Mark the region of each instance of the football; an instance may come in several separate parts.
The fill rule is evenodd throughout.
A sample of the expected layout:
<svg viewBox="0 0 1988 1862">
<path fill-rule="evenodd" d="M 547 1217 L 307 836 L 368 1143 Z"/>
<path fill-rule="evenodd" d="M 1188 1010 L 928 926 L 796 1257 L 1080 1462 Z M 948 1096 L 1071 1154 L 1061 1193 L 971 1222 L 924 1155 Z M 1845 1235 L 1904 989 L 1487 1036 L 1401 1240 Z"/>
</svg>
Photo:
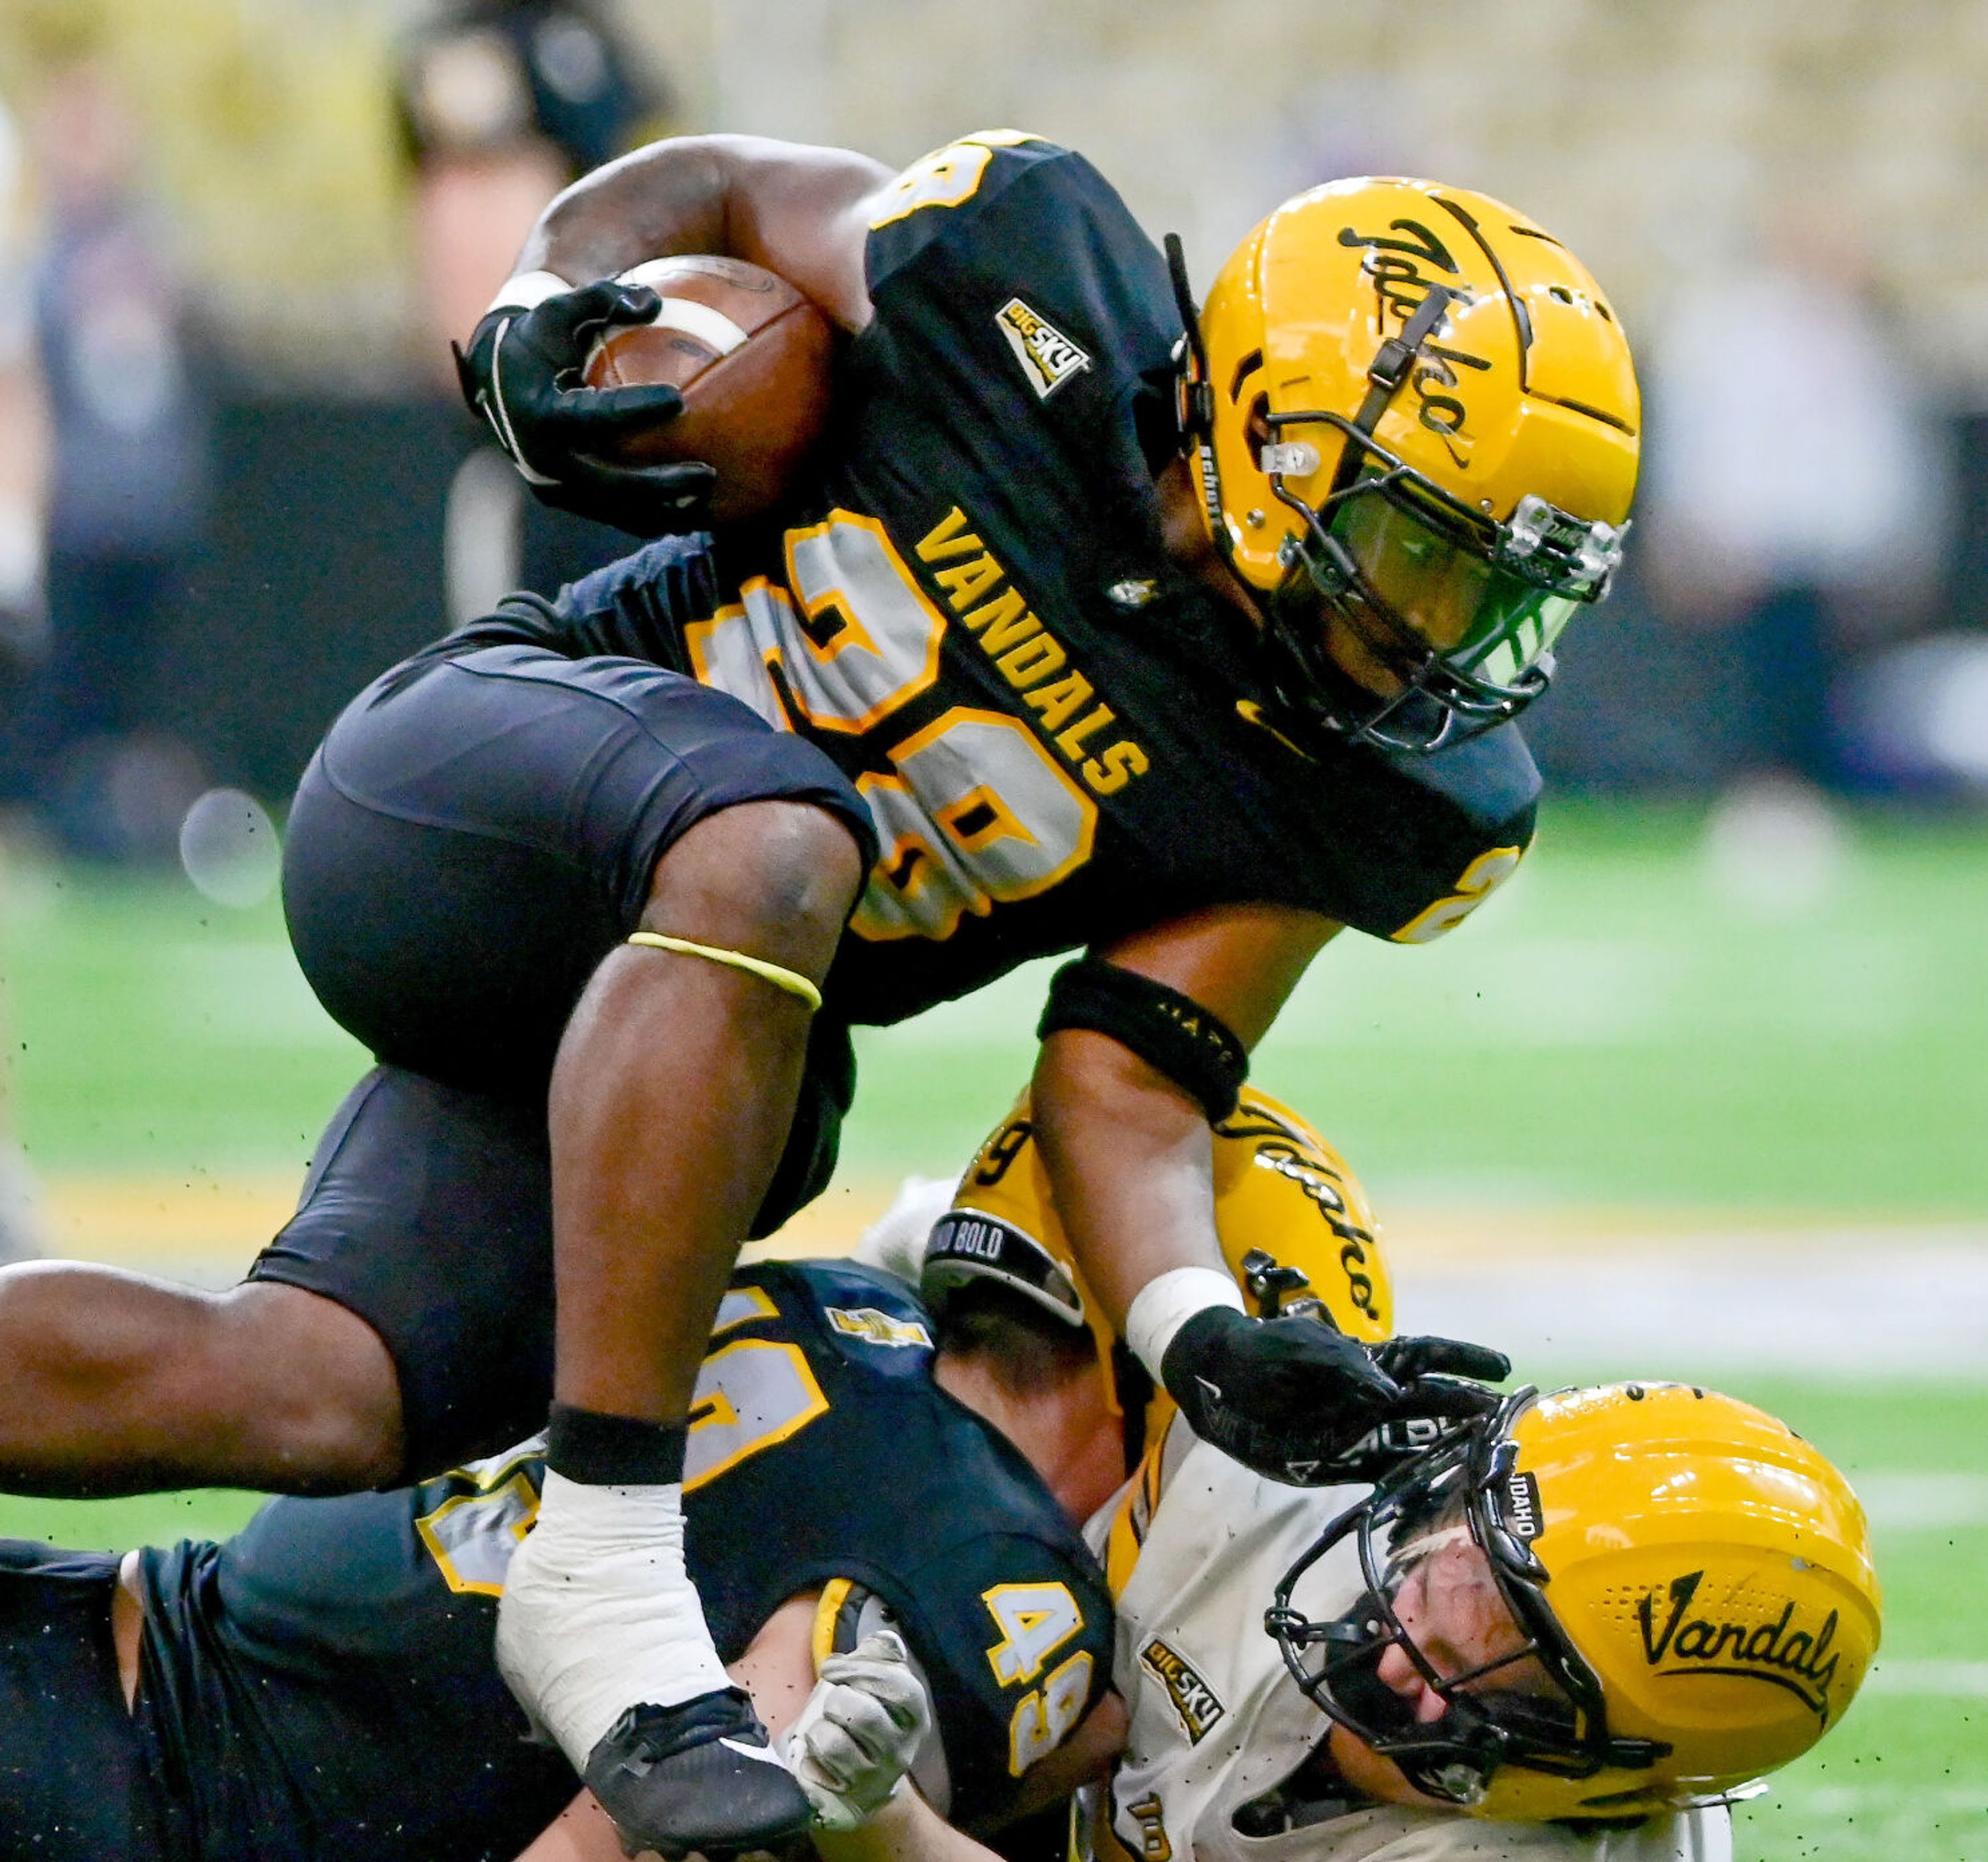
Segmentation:
<svg viewBox="0 0 1988 1862">
<path fill-rule="evenodd" d="M 610 456 L 619 463 L 640 465 L 691 460 L 706 461 L 717 471 L 712 520 L 725 523 L 759 515 L 779 499 L 824 431 L 830 409 L 834 331 L 823 313 L 782 277 L 751 264 L 724 257 L 690 254 L 650 260 L 620 275 L 621 281 L 654 289 L 662 301 L 649 323 L 612 329 L 592 349 L 583 372 L 587 385 L 597 388 L 666 384 L 682 391 L 681 415 L 624 440 Z"/>
</svg>

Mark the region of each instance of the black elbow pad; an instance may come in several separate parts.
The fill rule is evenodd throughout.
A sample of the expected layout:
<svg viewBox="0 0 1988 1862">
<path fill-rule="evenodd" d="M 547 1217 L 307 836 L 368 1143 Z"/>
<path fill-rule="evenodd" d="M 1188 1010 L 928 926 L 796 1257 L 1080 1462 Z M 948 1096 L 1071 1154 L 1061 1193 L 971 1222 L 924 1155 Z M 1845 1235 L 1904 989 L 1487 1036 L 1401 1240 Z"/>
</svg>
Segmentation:
<svg viewBox="0 0 1988 1862">
<path fill-rule="evenodd" d="M 1037 1030 L 1039 1039 L 1065 1029 L 1087 1029 L 1111 1036 L 1200 1103 L 1212 1124 L 1232 1114 L 1248 1071 L 1248 1054 L 1241 1040 L 1214 1013 L 1170 986 L 1094 957 L 1087 956 L 1063 966 L 1053 976 Z"/>
</svg>

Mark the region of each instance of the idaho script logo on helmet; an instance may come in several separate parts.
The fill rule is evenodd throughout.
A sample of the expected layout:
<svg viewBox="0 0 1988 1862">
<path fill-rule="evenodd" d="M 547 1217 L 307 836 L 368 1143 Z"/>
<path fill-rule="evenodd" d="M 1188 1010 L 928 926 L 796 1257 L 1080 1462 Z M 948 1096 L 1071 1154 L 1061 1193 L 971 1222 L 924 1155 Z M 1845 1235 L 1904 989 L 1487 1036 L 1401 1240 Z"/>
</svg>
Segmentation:
<svg viewBox="0 0 1988 1862">
<path fill-rule="evenodd" d="M 1280 1128 L 1273 1127 L 1273 1136 L 1258 1145 L 1252 1159 L 1255 1166 L 1272 1171 L 1293 1184 L 1314 1206 L 1338 1242 L 1337 1259 L 1345 1276 L 1347 1297 L 1354 1308 L 1370 1319 L 1378 1319 L 1374 1280 L 1368 1249 L 1374 1245 L 1374 1237 L 1355 1224 L 1341 1191 L 1324 1169 L 1308 1157 Z"/>
<path fill-rule="evenodd" d="M 1462 284 L 1445 284 L 1424 274 L 1424 264 L 1461 279 L 1462 269 L 1432 231 L 1420 221 L 1401 218 L 1391 222 L 1391 231 L 1409 236 L 1395 238 L 1343 227 L 1337 235 L 1341 245 L 1368 248 L 1363 269 L 1373 281 L 1377 299 L 1377 321 L 1384 333 L 1390 314 L 1405 327 L 1432 291 L 1461 306 L 1473 301 Z M 1466 433 L 1467 407 L 1454 391 L 1464 385 L 1457 368 L 1488 372 L 1493 361 L 1431 340 L 1422 343 L 1408 383 L 1419 400 L 1418 422 L 1439 438 L 1459 468 L 1467 468 L 1472 441 Z"/>
<path fill-rule="evenodd" d="M 1636 1608 L 1646 1663 L 1659 1674 L 1723 1674 L 1760 1680 L 1792 1691 L 1826 1725 L 1831 1715 L 1828 1689 L 1838 1670 L 1838 1657 L 1830 1651 L 1838 1625 L 1838 1613 L 1832 1608 L 1815 1631 L 1790 1628 L 1797 1604 L 1787 1600 L 1777 1618 L 1763 1621 L 1754 1613 L 1746 1621 L 1715 1620 L 1711 1616 L 1688 1614 L 1706 1573 L 1699 1570 L 1679 1576 L 1668 1587 L 1668 1605 L 1658 1593 L 1645 1593 Z"/>
</svg>

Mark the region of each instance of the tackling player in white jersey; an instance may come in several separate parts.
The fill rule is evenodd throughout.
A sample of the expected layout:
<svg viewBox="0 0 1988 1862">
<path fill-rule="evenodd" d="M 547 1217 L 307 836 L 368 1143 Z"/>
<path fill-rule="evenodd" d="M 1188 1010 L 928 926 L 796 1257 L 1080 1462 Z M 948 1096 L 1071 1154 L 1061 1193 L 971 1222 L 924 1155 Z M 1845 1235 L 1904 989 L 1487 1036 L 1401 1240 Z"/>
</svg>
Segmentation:
<svg viewBox="0 0 1988 1862">
<path fill-rule="evenodd" d="M 1124 1751 L 1084 1834 L 1100 1862 L 1726 1862 L 1733 1850 L 1726 1801 L 1762 1774 L 1797 1756 L 1842 1716 L 1876 1649 L 1880 1602 L 1862 1510 L 1838 1471 L 1779 1421 L 1746 1404 L 1690 1385 L 1636 1382 L 1540 1395 L 1529 1389 L 1421 1441 L 1371 1440 L 1347 1458 L 1344 1485 L 1299 1489 L 1266 1481 L 1195 1438 L 1097 1320 L 1050 1201 L 1025 1107 L 985 1146 L 936 1226 L 904 1209 L 867 1251 L 915 1273 L 942 1323 L 1015 1340 L 1009 1427 L 1070 1505 L 1087 1509 L 1110 1476 L 1111 1451 L 1129 1441 L 1136 1469 L 1091 1522 L 1118 1609 L 1114 1677 L 1130 1715 Z M 1289 1110 L 1252 1090 L 1216 1133 L 1216 1205 L 1224 1254 L 1266 1310 L 1307 1311 L 1371 1341 L 1391 1329 L 1391 1292 L 1364 1195 L 1340 1158 Z M 958 1838 L 901 1800 L 869 1833 L 898 1862 L 958 1851 Z"/>
</svg>

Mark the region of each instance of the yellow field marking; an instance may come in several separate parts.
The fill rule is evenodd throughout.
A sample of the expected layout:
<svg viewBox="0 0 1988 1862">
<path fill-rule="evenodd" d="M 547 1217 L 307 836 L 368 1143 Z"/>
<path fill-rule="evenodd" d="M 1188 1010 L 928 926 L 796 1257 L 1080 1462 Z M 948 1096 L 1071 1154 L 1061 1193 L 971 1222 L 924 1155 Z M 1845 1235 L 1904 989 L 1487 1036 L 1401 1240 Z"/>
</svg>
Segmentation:
<svg viewBox="0 0 1988 1862">
<path fill-rule="evenodd" d="M 1901 1245 L 1988 1248 L 1988 1222 L 1862 1221 L 1840 1211 L 1748 1211 L 1568 1206 L 1473 1211 L 1450 1205 L 1400 1205 L 1381 1225 L 1381 1239 L 1396 1271 L 1594 1254 L 1598 1246 L 1618 1255 L 1675 1255 L 1742 1256 Z M 54 1174 L 42 1179 L 39 1217 L 49 1253 L 171 1272 L 175 1264 L 247 1263 L 293 1212 L 300 1174 L 272 1171 L 202 1180 Z M 870 1178 L 837 1184 L 769 1240 L 749 1247 L 746 1257 L 830 1255 L 846 1252 L 895 1196 L 896 1181 Z"/>
<path fill-rule="evenodd" d="M 234 1262 L 244 1268 L 294 1211 L 301 1173 L 266 1172 L 207 1180 L 50 1175 L 40 1181 L 37 1215 L 46 1251 L 52 1256 L 171 1272 L 177 1268 L 208 1270 Z M 747 1257 L 823 1255 L 847 1252 L 867 1225 L 883 1213 L 895 1192 L 895 1184 L 876 1181 L 833 1188 L 787 1225 L 774 1240 L 752 1245 Z"/>
<path fill-rule="evenodd" d="M 289 1217 L 295 1208 L 301 1173 L 272 1171 L 205 1180 L 60 1175 L 42 1179 L 38 1214 L 44 1244 L 50 1255 L 170 1272 L 175 1265 L 210 1266 L 233 1262 L 245 1266 Z"/>
<path fill-rule="evenodd" d="M 897 1194 L 896 1180 L 869 1179 L 835 1184 L 765 1242 L 749 1245 L 743 1255 L 746 1259 L 827 1256 L 848 1253 L 867 1228 L 881 1216 Z"/>
</svg>

